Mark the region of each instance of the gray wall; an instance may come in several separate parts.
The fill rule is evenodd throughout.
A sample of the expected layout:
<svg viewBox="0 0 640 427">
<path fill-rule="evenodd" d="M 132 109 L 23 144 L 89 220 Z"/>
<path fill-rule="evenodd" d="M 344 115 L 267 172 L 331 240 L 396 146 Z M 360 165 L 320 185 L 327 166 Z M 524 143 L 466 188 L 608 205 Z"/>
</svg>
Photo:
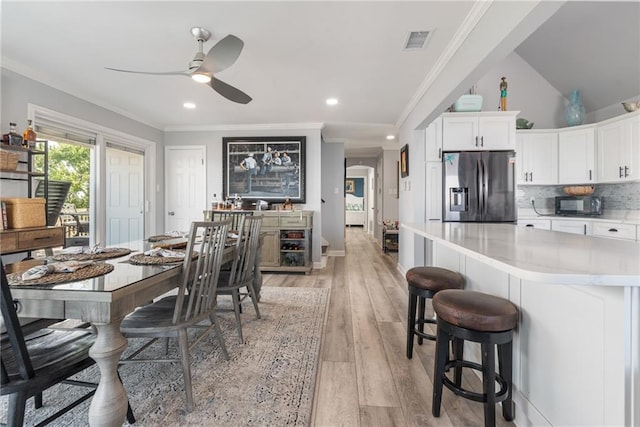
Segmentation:
<svg viewBox="0 0 640 427">
<path fill-rule="evenodd" d="M 259 136 L 306 136 L 306 203 L 301 206 L 302 209 L 314 211 L 312 243 L 312 258 L 316 266 L 320 265 L 321 259 L 321 247 L 323 231 L 322 227 L 321 202 L 321 183 L 322 179 L 321 164 L 317 159 L 322 159 L 320 129 L 301 128 L 300 130 L 288 125 L 286 129 L 279 130 L 270 125 L 262 130 L 254 126 L 246 130 L 240 130 L 235 125 L 233 130 L 189 131 L 175 131 L 165 132 L 164 138 L 165 146 L 206 146 L 207 174 L 207 194 L 209 198 L 213 193 L 222 194 L 222 137 Z M 164 224 L 164 215 L 161 223 Z"/>
<path fill-rule="evenodd" d="M 158 164 L 163 164 L 163 131 L 126 117 L 122 115 L 46 85 L 11 71 L 4 68 L 0 68 L 1 109 L 0 124 L 3 133 L 8 132 L 10 122 L 16 122 L 20 131 L 26 126 L 29 103 L 90 122 L 101 126 L 155 142 L 157 144 Z M 156 216 L 155 221 L 158 230 L 164 230 L 163 204 L 164 192 L 160 190 L 157 194 L 157 207 L 149 206 Z M 162 180 L 163 168 L 157 168 L 156 182 L 162 187 Z"/>
<path fill-rule="evenodd" d="M 326 202 L 322 204 L 322 230 L 323 236 L 329 243 L 329 252 L 335 252 L 342 253 L 345 249 L 344 241 L 345 237 L 345 222 L 344 165 L 344 144 L 340 143 L 323 143 L 322 144 L 322 159 L 321 157 L 322 169 L 321 189 L 322 199 Z"/>
<path fill-rule="evenodd" d="M 29 103 L 43 107 L 112 129 L 162 144 L 163 140 L 163 131 L 131 119 L 107 109 L 18 74 L 0 67 L 1 79 L 1 114 L 0 123 L 3 135 L 8 131 L 10 121 L 16 121 L 21 132 L 26 126 L 27 114 L 27 107 Z"/>
</svg>

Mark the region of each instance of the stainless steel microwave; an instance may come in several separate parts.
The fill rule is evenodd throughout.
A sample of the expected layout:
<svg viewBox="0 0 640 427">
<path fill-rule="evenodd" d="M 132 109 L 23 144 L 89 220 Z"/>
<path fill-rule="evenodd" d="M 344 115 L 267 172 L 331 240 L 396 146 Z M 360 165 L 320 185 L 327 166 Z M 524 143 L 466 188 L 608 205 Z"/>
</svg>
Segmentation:
<svg viewBox="0 0 640 427">
<path fill-rule="evenodd" d="M 602 215 L 602 198 L 595 196 L 559 196 L 555 198 L 555 213 L 558 215 L 585 216 Z"/>
</svg>

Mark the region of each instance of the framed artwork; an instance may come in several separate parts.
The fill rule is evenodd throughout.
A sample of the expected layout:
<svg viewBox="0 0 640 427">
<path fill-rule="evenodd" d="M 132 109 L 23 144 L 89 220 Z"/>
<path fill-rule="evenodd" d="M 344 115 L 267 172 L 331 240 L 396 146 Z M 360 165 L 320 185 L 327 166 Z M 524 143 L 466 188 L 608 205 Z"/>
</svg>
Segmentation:
<svg viewBox="0 0 640 427">
<path fill-rule="evenodd" d="M 345 182 L 345 193 L 352 194 L 355 192 L 355 181 L 352 179 L 346 179 Z"/>
<path fill-rule="evenodd" d="M 223 137 L 223 197 L 232 197 L 236 194 L 246 200 L 263 200 L 274 203 L 281 203 L 288 199 L 295 203 L 305 203 L 305 179 L 306 159 L 305 152 L 306 136 L 295 136 L 293 137 Z"/>
<path fill-rule="evenodd" d="M 402 178 L 407 177 L 409 174 L 409 148 L 407 144 L 401 148 L 400 153 L 400 174 Z"/>
</svg>

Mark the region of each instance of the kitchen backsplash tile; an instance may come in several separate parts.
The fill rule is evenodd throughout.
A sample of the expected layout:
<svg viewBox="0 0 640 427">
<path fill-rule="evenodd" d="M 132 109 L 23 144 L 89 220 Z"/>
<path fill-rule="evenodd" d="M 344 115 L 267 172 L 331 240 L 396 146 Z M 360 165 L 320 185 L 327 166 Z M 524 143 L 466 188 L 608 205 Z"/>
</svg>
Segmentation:
<svg viewBox="0 0 640 427">
<path fill-rule="evenodd" d="M 595 184 L 595 190 L 593 195 L 602 197 L 604 209 L 627 210 L 640 210 L 640 183 L 636 182 L 631 183 L 611 184 Z M 518 186 L 518 190 L 516 193 L 516 203 L 518 208 L 523 209 L 531 208 L 530 198 L 533 197 L 537 208 L 554 210 L 555 204 L 555 197 L 565 195 L 563 191 L 563 186 Z"/>
</svg>

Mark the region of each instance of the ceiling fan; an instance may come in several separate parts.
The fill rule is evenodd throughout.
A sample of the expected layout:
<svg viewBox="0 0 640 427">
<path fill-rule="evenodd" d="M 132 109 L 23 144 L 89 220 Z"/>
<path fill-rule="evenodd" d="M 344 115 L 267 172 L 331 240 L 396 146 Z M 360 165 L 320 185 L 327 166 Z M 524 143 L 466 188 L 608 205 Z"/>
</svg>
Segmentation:
<svg viewBox="0 0 640 427">
<path fill-rule="evenodd" d="M 205 56 L 203 50 L 203 44 L 210 38 L 211 34 L 209 31 L 201 27 L 192 27 L 191 33 L 198 43 L 198 51 L 192 61 L 189 62 L 189 69 L 184 71 L 162 72 L 151 72 L 127 70 L 105 67 L 106 69 L 114 71 L 140 74 L 155 75 L 179 75 L 190 76 L 196 81 L 202 83 L 208 83 L 211 88 L 227 99 L 242 104 L 246 104 L 250 102 L 252 98 L 240 90 L 216 78 L 215 74 L 229 67 L 237 60 L 244 46 L 244 41 L 233 35 L 228 35 L 213 46 Z"/>
</svg>

